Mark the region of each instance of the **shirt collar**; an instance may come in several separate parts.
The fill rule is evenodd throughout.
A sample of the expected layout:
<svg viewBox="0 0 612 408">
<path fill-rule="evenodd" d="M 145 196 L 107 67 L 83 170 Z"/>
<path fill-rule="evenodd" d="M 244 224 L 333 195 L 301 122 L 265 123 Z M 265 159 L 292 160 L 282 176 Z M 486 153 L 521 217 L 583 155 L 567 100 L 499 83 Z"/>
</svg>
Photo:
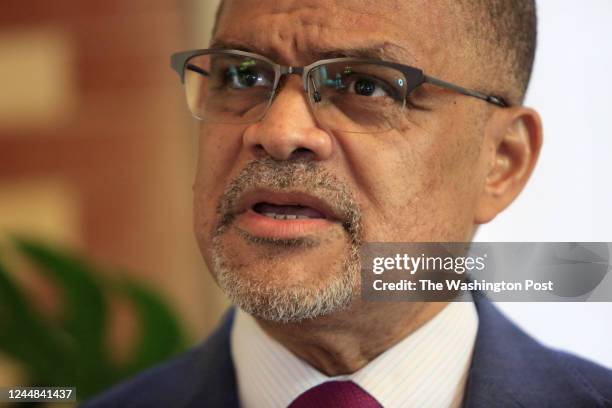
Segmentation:
<svg viewBox="0 0 612 408">
<path fill-rule="evenodd" d="M 351 375 L 328 377 L 294 355 L 260 328 L 253 317 L 240 310 L 236 314 L 231 335 L 231 351 L 236 373 L 240 400 L 243 408 L 268 407 L 286 407 L 300 394 L 315 386 L 330 380 L 352 380 L 370 394 L 385 407 L 420 406 L 457 407 L 461 405 L 478 326 L 478 316 L 473 302 L 455 302 L 449 304 L 430 321 Z"/>
</svg>

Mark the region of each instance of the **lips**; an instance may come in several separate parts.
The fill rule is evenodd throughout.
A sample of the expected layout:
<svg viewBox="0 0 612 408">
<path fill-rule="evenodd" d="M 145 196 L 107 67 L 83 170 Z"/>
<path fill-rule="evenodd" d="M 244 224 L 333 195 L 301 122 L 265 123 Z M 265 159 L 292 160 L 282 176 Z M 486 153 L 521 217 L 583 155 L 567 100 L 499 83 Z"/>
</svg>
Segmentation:
<svg viewBox="0 0 612 408">
<path fill-rule="evenodd" d="M 256 204 L 252 207 L 255 212 L 274 219 L 281 220 L 308 219 L 317 219 L 326 218 L 325 215 L 313 208 L 299 204 L 279 205 L 265 202 L 261 202 Z"/>
<path fill-rule="evenodd" d="M 270 191 L 260 190 L 245 193 L 239 202 L 236 211 L 236 215 L 249 210 L 265 215 L 265 213 L 279 215 L 295 215 L 297 220 L 298 215 L 305 216 L 310 219 L 325 219 L 333 221 L 338 220 L 340 217 L 328 203 L 319 198 L 304 192 L 286 192 L 282 193 Z"/>
<path fill-rule="evenodd" d="M 307 193 L 299 192 L 280 193 L 269 191 L 253 191 L 247 193 L 241 198 L 235 212 L 237 226 L 243 230 L 255 236 L 274 238 L 288 239 L 316 233 L 339 224 L 339 216 L 328 203 Z"/>
</svg>

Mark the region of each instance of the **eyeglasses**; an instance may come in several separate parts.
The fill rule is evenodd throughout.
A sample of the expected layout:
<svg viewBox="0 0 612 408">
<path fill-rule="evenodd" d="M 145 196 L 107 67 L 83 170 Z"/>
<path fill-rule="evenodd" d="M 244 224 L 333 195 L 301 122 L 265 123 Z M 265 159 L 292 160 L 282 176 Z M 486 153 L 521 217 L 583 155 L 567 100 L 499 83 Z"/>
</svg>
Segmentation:
<svg viewBox="0 0 612 408">
<path fill-rule="evenodd" d="M 509 106 L 502 98 L 461 87 L 426 75 L 418 68 L 391 62 L 357 58 L 338 58 L 321 60 L 304 67 L 280 66 L 262 55 L 236 50 L 203 49 L 176 53 L 171 56 L 171 66 L 179 75 L 185 89 L 188 106 L 193 116 L 207 123 L 226 124 L 243 124 L 256 122 L 262 119 L 271 105 L 281 79 L 284 75 L 295 74 L 300 75 L 314 116 L 319 124 L 325 128 L 354 133 L 374 133 L 387 131 L 401 124 L 406 112 L 406 98 L 411 92 L 424 83 L 432 84 L 483 100 L 501 107 Z"/>
</svg>

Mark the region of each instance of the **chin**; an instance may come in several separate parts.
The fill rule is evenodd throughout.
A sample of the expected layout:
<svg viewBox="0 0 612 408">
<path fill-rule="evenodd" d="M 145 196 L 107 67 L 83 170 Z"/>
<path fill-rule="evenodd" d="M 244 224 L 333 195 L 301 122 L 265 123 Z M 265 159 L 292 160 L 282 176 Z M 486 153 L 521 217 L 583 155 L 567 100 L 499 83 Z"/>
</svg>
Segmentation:
<svg viewBox="0 0 612 408">
<path fill-rule="evenodd" d="M 279 322 L 292 322 L 319 317 L 344 309 L 350 304 L 360 285 L 358 248 L 352 245 L 345 235 L 330 234 L 326 236 L 316 235 L 285 239 L 252 236 L 237 228 L 231 228 L 222 234 L 214 237 L 212 245 L 211 270 L 217 283 L 233 302 L 247 312 L 261 319 Z"/>
</svg>

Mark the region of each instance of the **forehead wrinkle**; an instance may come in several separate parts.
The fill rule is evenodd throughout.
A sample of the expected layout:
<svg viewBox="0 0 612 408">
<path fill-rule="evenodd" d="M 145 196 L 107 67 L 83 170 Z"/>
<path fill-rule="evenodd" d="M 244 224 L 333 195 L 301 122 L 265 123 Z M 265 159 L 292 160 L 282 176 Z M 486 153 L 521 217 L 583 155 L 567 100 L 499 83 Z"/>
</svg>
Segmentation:
<svg viewBox="0 0 612 408">
<path fill-rule="evenodd" d="M 228 49 L 237 50 L 255 53 L 260 54 L 267 57 L 271 57 L 268 55 L 266 55 L 266 51 L 262 49 L 255 44 L 248 41 L 234 40 L 229 39 L 225 40 L 221 39 L 213 39 L 210 45 L 210 48 L 215 49 Z"/>
<path fill-rule="evenodd" d="M 391 42 L 383 42 L 385 43 L 374 44 L 371 46 L 365 46 L 352 48 L 324 49 L 320 49 L 316 51 L 316 55 L 322 59 L 326 58 L 345 57 L 367 58 L 407 64 L 413 64 L 418 62 L 418 59 L 406 49 L 398 45 Z"/>
<path fill-rule="evenodd" d="M 331 3 L 312 0 L 262 2 L 260 10 L 246 13 L 238 6 L 242 4 L 240 0 L 227 1 L 220 29 L 215 37 L 226 43 L 232 43 L 234 48 L 252 51 L 288 65 L 306 65 L 316 60 L 344 56 L 370 58 L 414 65 L 421 62 L 415 55 L 419 49 L 403 35 L 404 27 L 393 19 L 401 9 L 399 0 L 388 0 L 382 4 L 375 5 L 365 0 L 335 0 Z"/>
<path fill-rule="evenodd" d="M 405 48 L 391 42 L 386 42 L 382 43 L 376 43 L 370 46 L 346 47 L 339 48 L 319 46 L 309 47 L 304 54 L 311 58 L 313 63 L 316 60 L 345 57 L 363 58 L 395 62 L 409 65 L 418 63 L 418 59 Z M 265 50 L 248 41 L 226 40 L 216 39 L 211 44 L 211 48 L 226 49 L 232 49 L 256 53 L 264 56 L 273 60 L 279 57 L 280 54 L 272 49 Z"/>
</svg>

